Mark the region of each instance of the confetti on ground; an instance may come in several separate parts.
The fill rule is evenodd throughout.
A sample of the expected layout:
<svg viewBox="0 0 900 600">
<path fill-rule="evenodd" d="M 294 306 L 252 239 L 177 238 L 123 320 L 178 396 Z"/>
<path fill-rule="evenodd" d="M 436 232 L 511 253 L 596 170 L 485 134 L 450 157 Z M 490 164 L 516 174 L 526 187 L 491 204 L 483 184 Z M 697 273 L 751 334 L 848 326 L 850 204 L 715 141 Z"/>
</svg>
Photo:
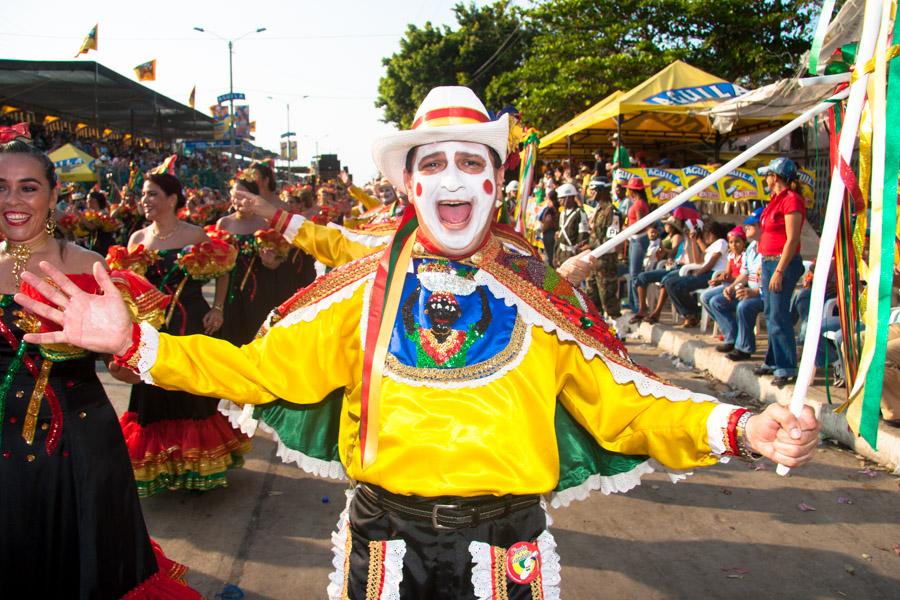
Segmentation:
<svg viewBox="0 0 900 600">
<path fill-rule="evenodd" d="M 283 492 L 281 491 L 269 491 L 268 494 L 268 496 L 278 496 L 283 495 Z"/>
<path fill-rule="evenodd" d="M 865 475 L 871 478 L 877 477 L 878 476 L 878 472 L 874 470 L 869 467 L 865 467 L 865 469 L 857 472 L 864 475 Z"/>
<path fill-rule="evenodd" d="M 872 556 L 866 553 L 864 553 L 860 556 L 865 560 L 870 561 L 872 560 Z"/>
<path fill-rule="evenodd" d="M 321 501 L 323 504 L 327 504 L 331 501 L 330 500 L 329 496 L 323 496 L 321 500 Z"/>
<path fill-rule="evenodd" d="M 723 493 L 725 495 L 732 495 L 733 492 L 730 490 L 725 488 L 721 488 L 721 493 Z"/>
<path fill-rule="evenodd" d="M 840 504 L 851 505 L 854 503 L 852 499 L 847 497 L 841 496 L 840 495 L 837 499 L 837 503 Z"/>
<path fill-rule="evenodd" d="M 894 545 L 892 549 L 897 556 L 900 556 L 900 545 Z"/>
<path fill-rule="evenodd" d="M 813 507 L 809 505 L 804 502 L 800 502 L 797 506 L 797 508 L 801 511 L 806 512 L 815 511 L 817 510 Z"/>
<path fill-rule="evenodd" d="M 844 565 L 844 570 L 851 575 L 855 575 L 855 569 L 856 568 L 851 565 L 847 564 Z"/>
</svg>

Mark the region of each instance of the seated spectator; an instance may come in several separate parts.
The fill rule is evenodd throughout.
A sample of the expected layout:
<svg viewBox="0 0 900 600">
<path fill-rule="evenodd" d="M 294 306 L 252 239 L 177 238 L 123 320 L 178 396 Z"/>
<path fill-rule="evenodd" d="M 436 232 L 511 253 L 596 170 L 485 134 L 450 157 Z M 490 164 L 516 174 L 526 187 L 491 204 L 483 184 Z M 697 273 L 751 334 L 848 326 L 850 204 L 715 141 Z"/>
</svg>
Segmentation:
<svg viewBox="0 0 900 600">
<path fill-rule="evenodd" d="M 657 264 L 655 268 L 646 270 L 640 273 L 633 282 L 639 305 L 639 310 L 628 322 L 632 324 L 645 320 L 650 324 L 657 323 L 666 299 L 665 287 L 661 287 L 657 305 L 648 316 L 646 300 L 648 286 L 654 283 L 659 283 L 670 273 L 677 273 L 678 268 L 689 262 L 693 262 L 686 251 L 686 242 L 683 232 L 684 227 L 682 222 L 673 216 L 669 216 L 664 222 L 664 228 L 669 248 L 660 248 L 665 253 L 663 265 Z M 695 258 L 699 260 L 699 252 Z"/>
<path fill-rule="evenodd" d="M 743 254 L 746 247 L 746 235 L 742 226 L 736 226 L 729 231 L 727 238 L 728 244 L 728 263 L 725 271 L 714 273 L 709 282 L 709 287 L 700 294 L 699 300 L 701 305 L 709 312 L 709 301 L 714 297 L 721 294 L 725 287 L 735 280 L 741 273 Z"/>
<path fill-rule="evenodd" d="M 726 270 L 727 264 L 727 243 L 725 239 L 729 228 L 723 223 L 712 222 L 704 227 L 702 233 L 694 231 L 688 236 L 695 241 L 703 252 L 703 262 L 687 264 L 680 268 L 677 276 L 666 277 L 663 282 L 669 297 L 679 314 L 685 317 L 680 326 L 686 328 L 697 327 L 700 319 L 700 307 L 691 292 L 706 287 L 714 272 Z"/>
<path fill-rule="evenodd" d="M 749 359 L 756 348 L 755 333 L 756 318 L 763 308 L 760 286 L 761 256 L 757 249 L 757 243 L 760 236 L 759 217 L 763 209 L 758 209 L 744 221 L 743 227 L 749 243 L 744 251 L 739 275 L 717 295 L 709 299 L 708 310 L 723 333 L 724 342 L 716 347 L 718 351 L 727 353 L 729 359 L 736 361 Z"/>
</svg>

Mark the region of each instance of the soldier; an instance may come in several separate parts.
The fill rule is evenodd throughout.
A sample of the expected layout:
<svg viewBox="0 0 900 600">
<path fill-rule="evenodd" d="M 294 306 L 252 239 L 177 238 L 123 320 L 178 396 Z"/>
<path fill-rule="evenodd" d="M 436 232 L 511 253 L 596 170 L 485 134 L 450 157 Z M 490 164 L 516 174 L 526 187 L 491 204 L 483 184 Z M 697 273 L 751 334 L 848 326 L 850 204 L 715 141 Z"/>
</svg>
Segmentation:
<svg viewBox="0 0 900 600">
<path fill-rule="evenodd" d="M 555 255 L 555 265 L 561 264 L 567 259 L 586 249 L 589 236 L 588 218 L 578 199 L 578 193 L 574 185 L 566 182 L 557 189 L 557 194 L 563 210 L 560 214 Z"/>
<path fill-rule="evenodd" d="M 608 178 L 601 176 L 594 176 L 589 183 L 590 200 L 595 204 L 595 210 L 589 222 L 591 247 L 596 247 L 617 234 L 621 227 L 621 217 L 613 205 L 610 194 L 611 186 Z M 598 300 L 598 304 L 608 316 L 615 318 L 621 315 L 618 293 L 618 253 L 607 253 L 595 261 L 593 276 L 589 281 L 593 296 Z"/>
</svg>

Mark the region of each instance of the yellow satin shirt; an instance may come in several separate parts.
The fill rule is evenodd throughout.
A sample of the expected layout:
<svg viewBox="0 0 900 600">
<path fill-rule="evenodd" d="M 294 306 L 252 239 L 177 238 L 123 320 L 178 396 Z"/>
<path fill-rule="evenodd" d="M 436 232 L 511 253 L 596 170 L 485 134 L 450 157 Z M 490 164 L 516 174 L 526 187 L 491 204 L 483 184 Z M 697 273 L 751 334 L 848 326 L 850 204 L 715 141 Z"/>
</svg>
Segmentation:
<svg viewBox="0 0 900 600">
<path fill-rule="evenodd" d="M 339 449 L 342 462 L 351 478 L 377 485 L 396 493 L 422 495 L 545 494 L 556 486 L 560 468 L 553 420 L 557 396 L 576 420 L 605 448 L 621 453 L 650 455 L 667 467 L 681 469 L 716 463 L 707 438 L 707 420 L 715 404 L 711 402 L 673 401 L 639 393 L 634 384 L 618 384 L 601 358 L 586 359 L 577 343 L 562 341 L 538 326 L 529 325 L 530 343 L 521 363 L 480 387 L 429 387 L 386 377 L 382 380 L 378 459 L 363 471 L 359 451 L 360 380 L 363 369 L 360 330 L 367 285 L 359 285 L 354 292 L 310 317 L 275 326 L 263 337 L 239 349 L 225 341 L 203 336 L 160 336 L 156 361 L 148 373 L 159 386 L 256 405 L 282 398 L 293 403 L 316 403 L 338 387 L 346 390 L 341 415 Z"/>
<path fill-rule="evenodd" d="M 340 229 L 319 225 L 305 219 L 298 228 L 295 235 L 290 238 L 290 231 L 286 236 L 292 244 L 325 265 L 334 268 L 375 252 L 384 247 L 373 247 L 351 240 L 342 233 Z M 385 237 L 385 245 L 390 238 Z"/>
</svg>

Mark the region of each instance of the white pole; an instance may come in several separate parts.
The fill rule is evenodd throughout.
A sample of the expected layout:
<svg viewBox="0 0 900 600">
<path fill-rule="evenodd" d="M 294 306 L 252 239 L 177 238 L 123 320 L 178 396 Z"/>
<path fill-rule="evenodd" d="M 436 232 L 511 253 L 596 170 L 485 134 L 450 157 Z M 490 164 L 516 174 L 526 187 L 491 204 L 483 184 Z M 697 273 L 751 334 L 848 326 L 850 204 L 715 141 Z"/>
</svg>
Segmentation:
<svg viewBox="0 0 900 600">
<path fill-rule="evenodd" d="M 627 240 L 630 236 L 641 231 L 732 171 L 740 167 L 755 156 L 792 132 L 813 117 L 831 108 L 831 102 L 841 100 L 847 97 L 849 90 L 842 90 L 821 104 L 811 108 L 782 127 L 761 140 L 724 165 L 689 187 L 674 198 L 663 204 L 635 223 L 628 226 L 617 235 L 590 252 L 590 256 L 597 258 L 611 251 L 620 244 Z M 582 260 L 590 260 L 587 256 Z"/>
<path fill-rule="evenodd" d="M 793 414 L 799 415 L 804 405 L 809 385 L 815 370 L 815 358 L 822 324 L 824 295 L 836 238 L 845 186 L 839 172 L 839 166 L 834 166 L 825 218 L 819 246 L 811 291 L 811 298 L 803 351 L 789 407 Z M 851 85 L 849 98 L 843 121 L 838 147 L 840 156 L 849 164 L 857 137 L 861 115 L 865 101 L 868 75 L 865 71 L 865 65 L 874 54 L 879 31 L 883 0 L 868 0 L 865 12 L 865 20 L 857 54 L 855 70 L 859 78 Z M 779 465 L 776 472 L 780 475 L 787 475 L 789 468 Z"/>
</svg>

